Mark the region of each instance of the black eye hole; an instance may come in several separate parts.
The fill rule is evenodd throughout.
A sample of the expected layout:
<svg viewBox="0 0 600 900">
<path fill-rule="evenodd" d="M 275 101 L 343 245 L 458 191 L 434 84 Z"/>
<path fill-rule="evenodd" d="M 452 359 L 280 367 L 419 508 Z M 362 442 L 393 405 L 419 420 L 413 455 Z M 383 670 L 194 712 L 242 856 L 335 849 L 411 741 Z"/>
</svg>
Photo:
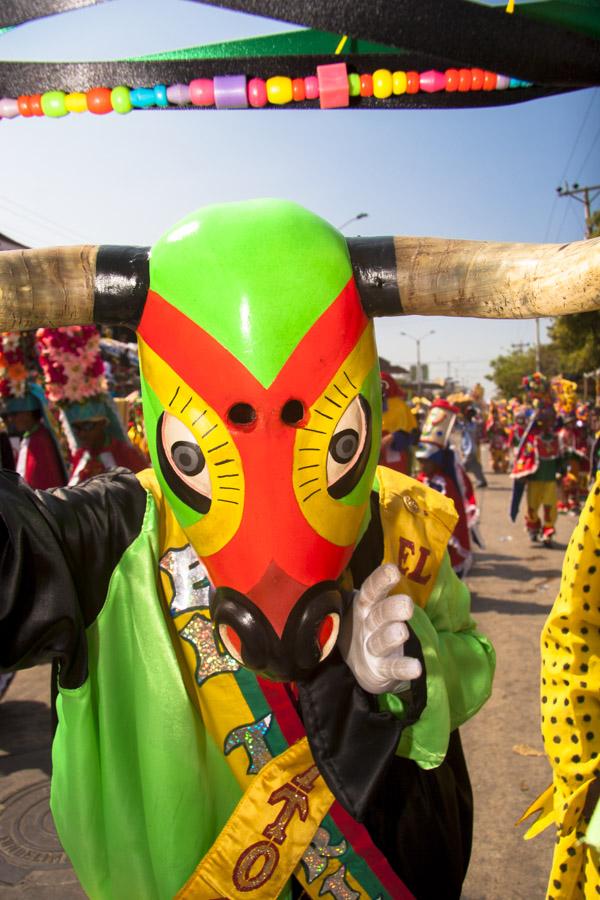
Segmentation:
<svg viewBox="0 0 600 900">
<path fill-rule="evenodd" d="M 205 459 L 203 454 L 198 445 L 187 441 L 176 441 L 171 448 L 171 454 L 174 462 L 178 470 L 189 477 L 199 474 L 204 469 L 205 463 Z"/>
<path fill-rule="evenodd" d="M 284 423 L 288 425 L 295 426 L 299 425 L 305 419 L 305 409 L 303 403 L 296 399 L 290 399 L 283 405 L 281 412 L 281 418 Z"/>
<path fill-rule="evenodd" d="M 249 403 L 237 403 L 232 406 L 228 413 L 228 419 L 233 425 L 248 426 L 254 424 L 256 420 L 256 411 Z"/>
</svg>

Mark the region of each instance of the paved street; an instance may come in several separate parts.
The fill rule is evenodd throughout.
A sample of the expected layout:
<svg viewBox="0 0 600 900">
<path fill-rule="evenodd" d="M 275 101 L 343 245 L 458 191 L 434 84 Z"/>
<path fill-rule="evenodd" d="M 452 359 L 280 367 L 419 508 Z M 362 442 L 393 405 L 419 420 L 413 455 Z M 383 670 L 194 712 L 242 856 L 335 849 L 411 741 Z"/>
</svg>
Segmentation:
<svg viewBox="0 0 600 900">
<path fill-rule="evenodd" d="M 461 730 L 475 796 L 475 834 L 471 864 L 463 892 L 463 900 L 544 900 L 554 840 L 552 828 L 527 843 L 521 838 L 527 827 L 513 825 L 520 815 L 551 781 L 551 769 L 544 755 L 540 731 L 539 694 L 539 637 L 546 617 L 558 592 L 563 555 L 577 519 L 559 515 L 556 546 L 550 549 L 530 544 L 521 519 L 513 525 L 508 516 L 511 486 L 508 476 L 487 475 L 491 487 L 478 493 L 482 509 L 482 530 L 487 548 L 477 556 L 476 564 L 468 580 L 472 593 L 472 611 L 480 629 L 492 639 L 497 653 L 497 670 L 492 698 L 479 714 Z"/>
<path fill-rule="evenodd" d="M 550 770 L 542 751 L 538 711 L 539 635 L 546 615 L 557 593 L 562 556 L 575 520 L 564 516 L 559 519 L 557 548 L 530 547 L 520 522 L 513 526 L 508 517 L 510 486 L 508 476 L 490 476 L 490 488 L 480 492 L 486 550 L 479 553 L 469 583 L 473 593 L 473 612 L 481 629 L 493 639 L 499 656 L 494 695 L 482 712 L 461 730 L 473 783 L 476 807 L 475 834 L 472 862 L 463 895 L 466 900 L 542 900 L 550 864 L 553 836 L 549 831 L 527 844 L 522 839 L 523 827 L 513 827 L 522 810 L 549 784 Z M 55 836 L 48 810 L 50 713 L 48 708 L 49 666 L 18 674 L 0 707 L 0 899 L 69 900 L 84 896 Z"/>
</svg>

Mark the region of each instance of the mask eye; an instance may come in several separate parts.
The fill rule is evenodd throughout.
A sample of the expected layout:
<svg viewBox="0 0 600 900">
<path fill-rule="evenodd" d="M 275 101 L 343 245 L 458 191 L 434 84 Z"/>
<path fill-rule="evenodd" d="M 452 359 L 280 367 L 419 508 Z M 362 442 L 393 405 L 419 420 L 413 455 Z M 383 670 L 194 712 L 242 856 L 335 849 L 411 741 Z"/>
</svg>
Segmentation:
<svg viewBox="0 0 600 900">
<path fill-rule="evenodd" d="M 210 477 L 205 457 L 192 432 L 176 417 L 166 412 L 161 415 L 158 424 L 157 445 L 159 461 L 162 473 L 168 485 L 175 494 L 189 506 L 204 515 L 210 509 L 212 493 Z"/>
<path fill-rule="evenodd" d="M 365 469 L 371 446 L 371 415 L 369 403 L 359 394 L 350 404 L 342 415 L 330 440 L 327 461 L 327 473 L 328 493 L 335 499 L 339 499 L 347 495 L 358 483 Z"/>
<path fill-rule="evenodd" d="M 170 455 L 175 468 L 182 474 L 188 477 L 192 477 L 200 473 L 204 469 L 206 462 L 202 453 L 198 445 L 189 441 L 177 441 L 170 447 Z"/>
</svg>

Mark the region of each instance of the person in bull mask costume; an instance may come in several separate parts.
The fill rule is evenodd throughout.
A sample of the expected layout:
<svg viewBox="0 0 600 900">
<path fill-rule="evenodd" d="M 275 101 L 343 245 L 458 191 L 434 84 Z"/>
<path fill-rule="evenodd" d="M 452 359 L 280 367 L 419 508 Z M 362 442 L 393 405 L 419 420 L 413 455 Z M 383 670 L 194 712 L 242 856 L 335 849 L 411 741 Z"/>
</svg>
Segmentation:
<svg viewBox="0 0 600 900">
<path fill-rule="evenodd" d="M 3 539 L 0 664 L 7 669 L 58 658 L 58 726 L 53 747 L 52 809 L 58 833 L 87 893 L 93 897 L 288 897 L 303 891 L 310 897 L 458 897 L 468 861 L 471 823 L 470 789 L 457 728 L 484 703 L 491 691 L 494 651 L 470 619 L 468 589 L 454 576 L 445 550 L 457 517 L 448 499 L 400 474 L 377 466 L 381 417 L 378 362 L 370 316 L 407 311 L 439 312 L 445 293 L 434 284 L 444 255 L 448 310 L 459 292 L 471 314 L 498 315 L 492 279 L 475 295 L 473 255 L 481 260 L 481 246 L 467 242 L 429 241 L 427 254 L 411 239 L 364 239 L 348 244 L 334 228 L 303 208 L 281 201 L 254 201 L 206 208 L 179 223 L 151 248 L 79 248 L 41 252 L 43 302 L 32 326 L 43 325 L 52 293 L 65 323 L 128 322 L 138 330 L 145 416 L 152 470 L 101 475 L 76 488 L 36 494 L 8 473 L 2 480 Z M 514 303 L 502 289 L 503 315 L 539 314 L 540 298 L 516 285 Z M 0 283 L 37 280 L 34 256 L 24 265 L 18 252 Z M 545 255 L 544 272 L 563 298 L 565 255 L 554 268 Z M 403 289 L 404 276 L 433 258 L 432 272 L 421 271 L 421 293 Z M 536 265 L 536 248 L 500 250 L 499 255 L 522 253 Z M 6 290 L 5 315 L 13 315 L 16 299 Z M 576 276 L 569 281 L 571 297 L 581 297 Z M 56 285 L 48 282 L 48 259 L 53 259 Z"/>
</svg>

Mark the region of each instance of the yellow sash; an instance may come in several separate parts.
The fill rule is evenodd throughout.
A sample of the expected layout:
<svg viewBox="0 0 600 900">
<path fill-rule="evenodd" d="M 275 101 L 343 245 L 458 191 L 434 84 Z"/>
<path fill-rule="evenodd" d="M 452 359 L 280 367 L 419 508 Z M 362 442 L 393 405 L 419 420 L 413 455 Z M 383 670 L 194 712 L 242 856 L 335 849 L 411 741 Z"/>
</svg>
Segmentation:
<svg viewBox="0 0 600 900">
<path fill-rule="evenodd" d="M 211 900 L 222 897 L 231 900 L 243 900 L 248 897 L 273 898 L 280 894 L 334 800 L 318 771 L 311 754 L 307 739 L 303 738 L 269 763 L 257 774 L 219 836 L 187 882 L 176 896 L 176 900 Z"/>
</svg>

